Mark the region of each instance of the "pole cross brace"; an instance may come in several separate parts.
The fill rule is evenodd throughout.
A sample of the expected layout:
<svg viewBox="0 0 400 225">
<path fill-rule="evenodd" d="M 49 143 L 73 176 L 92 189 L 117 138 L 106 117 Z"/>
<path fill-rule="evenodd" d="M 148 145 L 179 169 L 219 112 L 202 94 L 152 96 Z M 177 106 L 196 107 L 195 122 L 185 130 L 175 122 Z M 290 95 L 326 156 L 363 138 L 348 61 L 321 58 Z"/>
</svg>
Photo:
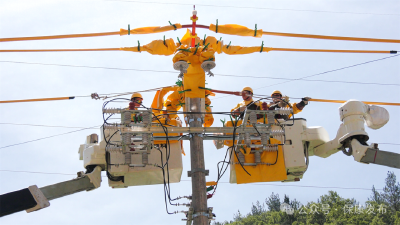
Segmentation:
<svg viewBox="0 0 400 225">
<path fill-rule="evenodd" d="M 201 169 L 193 169 L 192 171 L 188 171 L 188 177 L 191 177 L 193 173 L 200 172 L 204 173 L 207 177 L 209 174 L 209 170 Z"/>
</svg>

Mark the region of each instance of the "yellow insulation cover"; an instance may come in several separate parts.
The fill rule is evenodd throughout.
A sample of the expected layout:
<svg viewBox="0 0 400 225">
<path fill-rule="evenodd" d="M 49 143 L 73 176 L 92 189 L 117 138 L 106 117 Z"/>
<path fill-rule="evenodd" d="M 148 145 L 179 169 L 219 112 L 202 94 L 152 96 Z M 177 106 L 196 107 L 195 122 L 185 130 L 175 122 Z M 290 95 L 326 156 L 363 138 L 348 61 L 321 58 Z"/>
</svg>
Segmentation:
<svg viewBox="0 0 400 225">
<path fill-rule="evenodd" d="M 238 184 L 259 182 L 263 182 L 282 181 L 287 179 L 287 176 L 284 159 L 282 147 L 280 145 L 277 152 L 268 152 L 264 151 L 261 155 L 261 162 L 274 164 L 276 160 L 276 164 L 270 166 L 266 165 L 248 166 L 243 166 L 251 176 L 246 173 L 240 164 L 235 164 L 236 180 Z M 245 163 L 255 163 L 254 154 L 245 155 Z M 279 140 L 271 138 L 270 140 L 271 144 L 278 144 L 282 143 Z M 235 154 L 234 159 L 234 163 L 239 162 Z"/>
<path fill-rule="evenodd" d="M 168 25 L 170 26 L 156 27 L 146 27 L 138 28 L 130 30 L 130 34 L 145 34 L 158 33 L 173 30 L 175 30 L 174 26 Z M 120 29 L 120 35 L 128 35 L 128 30 L 122 29 Z M 176 28 L 177 29 L 181 29 L 183 25 L 179 24 L 175 24 Z"/>
<path fill-rule="evenodd" d="M 261 29 L 257 29 L 257 32 L 255 32 L 255 30 L 250 29 L 244 26 L 234 24 L 218 25 L 218 30 L 216 30 L 216 25 L 212 24 L 210 24 L 209 30 L 213 31 L 217 33 L 221 33 L 226 34 L 244 36 L 249 36 L 258 37 L 258 38 L 262 37 L 263 32 Z"/>
</svg>

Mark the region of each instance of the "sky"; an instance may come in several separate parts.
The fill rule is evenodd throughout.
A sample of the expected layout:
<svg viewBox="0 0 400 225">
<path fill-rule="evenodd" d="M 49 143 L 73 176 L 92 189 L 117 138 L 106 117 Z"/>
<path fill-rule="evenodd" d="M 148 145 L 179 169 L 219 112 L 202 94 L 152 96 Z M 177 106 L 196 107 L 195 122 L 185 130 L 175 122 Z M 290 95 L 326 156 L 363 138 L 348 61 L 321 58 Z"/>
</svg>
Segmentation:
<svg viewBox="0 0 400 225">
<path fill-rule="evenodd" d="M 172 56 L 158 56 L 142 53 L 116 51 L 106 52 L 4 53 L 0 53 L 0 101 L 7 100 L 77 96 L 74 100 L 0 104 L 0 194 L 7 193 L 36 185 L 40 187 L 72 179 L 78 171 L 85 170 L 78 154 L 79 145 L 84 143 L 87 135 L 94 133 L 100 134 L 99 129 L 83 129 L 102 125 L 101 100 L 94 100 L 89 97 L 91 93 L 107 94 L 138 91 L 173 85 L 179 73 L 173 70 Z M 165 26 L 171 23 L 189 24 L 194 3 L 198 14 L 198 24 L 208 25 L 218 20 L 218 24 L 239 24 L 253 29 L 255 25 L 264 31 L 358 37 L 400 39 L 400 1 L 293 1 L 289 0 L 247 1 L 153 1 L 111 1 L 95 0 L 73 1 L 4 1 L 0 2 L 0 38 L 118 31 L 128 27 Z M 245 55 L 216 55 L 215 77 L 207 78 L 208 88 L 238 92 L 245 86 L 251 86 L 258 95 L 270 95 L 276 88 L 291 98 L 293 103 L 306 96 L 322 99 L 356 100 L 382 102 L 400 102 L 400 56 L 363 64 L 394 55 L 387 54 L 311 53 L 272 51 L 268 53 L 256 53 Z M 257 200 L 262 202 L 273 193 L 299 200 L 303 204 L 315 200 L 332 189 L 345 198 L 354 198 L 362 204 L 370 197 L 372 185 L 381 190 L 388 171 L 394 171 L 400 180 L 399 171 L 388 167 L 359 163 L 339 152 L 327 158 L 311 157 L 309 168 L 300 182 L 290 183 L 275 182 L 237 185 L 228 183 L 229 173 L 222 178 L 215 196 L 208 201 L 208 206 L 214 208 L 217 221 L 231 220 L 237 210 L 246 215 Z M 109 188 L 104 176 L 102 186 L 94 191 L 79 193 L 51 201 L 49 207 L 32 213 L 20 212 L 1 218 L 0 224 L 177 224 L 184 218 L 183 214 L 168 215 L 165 210 L 163 185 L 141 186 L 117 189 Z M 267 36 L 260 38 L 232 36 L 198 28 L 198 36 L 213 36 L 233 45 L 258 46 L 264 41 L 264 47 L 291 48 L 378 50 L 400 50 L 400 44 L 324 40 Z M 186 31 L 182 30 L 146 35 L 114 36 L 39 41 L 7 42 L 0 43 L 0 49 L 110 48 L 137 46 L 137 40 L 143 45 L 157 39 L 182 37 Z M 311 102 L 297 117 L 307 118 L 307 126 L 323 126 L 333 140 L 341 122 L 338 111 L 340 104 Z M 385 106 L 390 115 L 390 121 L 379 130 L 366 129 L 369 135 L 369 143 L 378 143 L 381 150 L 399 153 L 400 111 L 399 106 Z M 211 172 L 206 181 L 214 181 L 217 177 L 216 164 L 223 159 L 226 148 L 217 151 L 211 141 L 204 141 L 204 147 L 206 168 Z M 171 185 L 171 197 L 191 195 L 191 183 L 185 172 L 190 170 L 190 153 L 183 158 L 182 182 Z M 241 101 L 241 97 L 218 95 L 212 99 L 213 111 L 228 111 Z M 313 81 L 300 80 L 288 82 L 276 79 L 222 76 L 225 75 L 253 76 L 296 79 L 312 75 Z M 150 106 L 155 92 L 145 92 L 143 105 Z M 215 116 L 214 126 L 221 126 L 221 116 Z M 169 211 L 184 210 L 188 208 L 169 206 Z M 54 135 L 58 136 L 22 144 L 21 143 Z M 184 140 L 184 149 L 189 153 L 189 142 Z M 113 107 L 125 107 L 127 103 L 115 103 Z M 364 84 L 350 82 L 375 83 Z"/>
</svg>

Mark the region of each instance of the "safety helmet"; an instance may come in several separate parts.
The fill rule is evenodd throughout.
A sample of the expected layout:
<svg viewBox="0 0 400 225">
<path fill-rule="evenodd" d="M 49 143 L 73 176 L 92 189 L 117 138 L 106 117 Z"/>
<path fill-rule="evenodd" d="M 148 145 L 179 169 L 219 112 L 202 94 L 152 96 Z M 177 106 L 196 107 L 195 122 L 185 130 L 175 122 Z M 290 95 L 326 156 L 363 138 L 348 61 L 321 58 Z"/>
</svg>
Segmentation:
<svg viewBox="0 0 400 225">
<path fill-rule="evenodd" d="M 274 90 L 272 94 L 271 95 L 271 96 L 275 94 L 280 94 L 282 97 L 282 93 L 278 90 Z"/>
<path fill-rule="evenodd" d="M 131 97 L 131 99 L 135 98 L 136 97 L 143 98 L 141 94 L 137 92 L 134 92 Z"/>
<path fill-rule="evenodd" d="M 251 91 L 249 92 L 253 93 L 253 89 L 250 87 L 245 87 L 242 89 L 242 93 L 244 91 Z"/>
</svg>

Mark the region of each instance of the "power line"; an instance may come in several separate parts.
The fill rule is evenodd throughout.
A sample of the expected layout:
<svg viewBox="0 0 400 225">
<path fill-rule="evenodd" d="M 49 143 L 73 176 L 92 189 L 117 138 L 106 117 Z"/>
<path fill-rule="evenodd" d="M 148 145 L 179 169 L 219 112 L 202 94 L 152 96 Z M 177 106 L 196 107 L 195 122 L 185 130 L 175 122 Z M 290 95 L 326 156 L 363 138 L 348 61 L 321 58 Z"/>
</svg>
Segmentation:
<svg viewBox="0 0 400 225">
<path fill-rule="evenodd" d="M 20 145 L 28 143 L 37 141 L 50 138 L 54 137 L 68 134 L 84 130 L 91 129 L 96 127 L 100 127 L 98 126 L 92 126 L 94 127 L 90 127 L 77 130 L 65 133 L 54 135 L 42 138 L 37 139 L 24 142 L 19 143 L 6 146 L 0 147 L 0 149 L 2 149 L 18 145 Z"/>
<path fill-rule="evenodd" d="M 398 54 L 393 56 L 387 57 L 358 64 L 334 70 L 328 71 L 321 73 L 303 77 L 301 78 L 282 78 L 278 77 L 260 76 L 248 76 L 229 74 L 214 74 L 217 76 L 239 77 L 248 78 L 263 79 L 267 79 L 286 80 L 286 82 L 276 83 L 279 84 L 295 81 L 319 82 L 338 83 L 348 83 L 352 84 L 371 85 L 395 86 L 400 86 L 400 84 L 388 83 L 365 82 L 347 81 L 343 81 L 321 80 L 317 80 L 303 79 L 305 78 L 324 74 L 348 68 L 381 60 L 393 57 L 399 56 Z M 140 69 L 128 68 L 106 67 L 89 66 L 77 65 L 59 64 L 37 63 L 28 62 L 14 61 L 0 61 L 0 62 L 7 63 L 29 64 L 33 64 L 51 66 L 75 67 L 80 68 L 103 69 L 133 71 L 148 72 L 167 73 L 178 74 L 174 71 L 152 70 Z M 78 97 L 91 97 L 89 96 L 75 96 Z M 121 94 L 119 93 L 112 93 L 115 94 Z"/>
<path fill-rule="evenodd" d="M 32 126 L 47 127 L 62 128 L 73 128 L 88 129 L 98 129 L 98 127 L 96 128 L 92 128 L 78 127 L 62 126 L 57 126 L 47 125 L 31 124 L 27 124 L 11 123 L 0 123 L 0 124 L 9 125 L 15 125 L 28 126 Z"/>
<path fill-rule="evenodd" d="M 296 185 L 292 185 L 288 184 L 284 185 L 274 184 L 247 184 L 250 185 L 265 185 L 270 186 L 289 187 L 294 187 L 311 188 L 315 188 L 334 189 L 338 189 L 357 190 L 366 190 L 370 191 L 372 190 L 368 188 L 348 187 L 334 187 L 318 186 L 314 186 Z M 75 175 L 77 174 L 58 173 L 41 172 L 33 171 L 25 171 L 7 170 L 0 170 L 0 172 L 5 172 L 24 173 L 44 174 L 47 175 Z M 191 182 L 191 180 L 190 180 L 182 180 L 180 181 Z M 228 182 L 221 182 L 221 181 L 218 183 L 230 183 Z M 382 189 L 375 189 L 378 190 L 384 190 Z M 107 176 L 103 176 L 101 177 L 105 177 Z"/>
<path fill-rule="evenodd" d="M 289 81 L 279 83 L 266 86 L 258 88 L 255 89 L 259 89 L 276 85 L 281 84 L 282 84 L 298 80 L 303 80 L 305 78 L 317 76 L 329 73 L 354 67 L 370 63 L 383 60 L 390 58 L 400 56 L 398 55 L 394 55 L 392 56 L 386 57 L 378 59 L 365 62 L 356 64 L 349 66 L 344 67 L 332 70 L 327 71 L 320 73 L 312 75 L 306 76 Z"/>
<path fill-rule="evenodd" d="M 125 2 L 136 3 L 157 4 L 180 5 L 188 5 L 192 6 L 194 5 L 198 6 L 211 7 L 232 8 L 247 9 L 270 10 L 288 11 L 305 12 L 326 13 L 330 13 L 351 14 L 357 14 L 378 15 L 382 15 L 399 16 L 400 14 L 380 13 L 374 13 L 354 12 L 349 12 L 335 11 L 315 10 L 311 10 L 291 9 L 276 8 L 260 7 L 241 6 L 221 5 L 213 5 L 199 4 L 191 3 L 193 4 L 185 3 L 178 3 L 158 2 L 147 2 L 139 1 L 119 0 L 104 0 L 107 1 L 114 1 Z"/>
</svg>

